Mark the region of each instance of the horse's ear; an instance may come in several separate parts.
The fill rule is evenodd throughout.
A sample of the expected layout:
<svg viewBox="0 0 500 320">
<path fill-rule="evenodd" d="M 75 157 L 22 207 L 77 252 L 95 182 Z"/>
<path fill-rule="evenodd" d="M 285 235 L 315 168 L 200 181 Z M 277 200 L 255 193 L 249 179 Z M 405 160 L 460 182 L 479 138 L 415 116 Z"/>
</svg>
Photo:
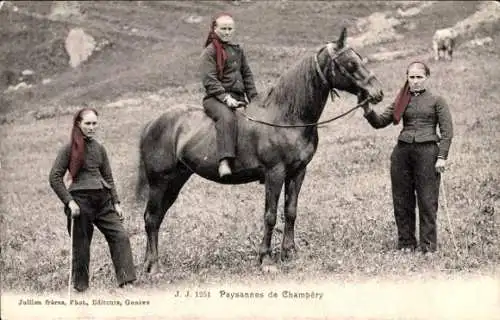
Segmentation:
<svg viewBox="0 0 500 320">
<path fill-rule="evenodd" d="M 347 31 L 346 27 L 343 27 L 340 35 L 338 40 L 337 41 L 337 49 L 340 49 L 344 47 L 346 43 L 347 35 Z"/>
</svg>

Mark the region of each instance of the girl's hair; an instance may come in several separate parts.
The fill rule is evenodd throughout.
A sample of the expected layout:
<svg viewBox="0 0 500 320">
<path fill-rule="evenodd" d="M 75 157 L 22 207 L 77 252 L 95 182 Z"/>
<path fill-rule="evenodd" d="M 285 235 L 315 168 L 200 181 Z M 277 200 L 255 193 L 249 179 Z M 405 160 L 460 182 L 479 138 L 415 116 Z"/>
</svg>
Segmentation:
<svg viewBox="0 0 500 320">
<path fill-rule="evenodd" d="M 73 179 L 75 178 L 83 164 L 84 156 L 85 145 L 84 136 L 79 126 L 85 112 L 93 112 L 98 117 L 98 113 L 95 108 L 90 108 L 86 107 L 79 110 L 75 115 L 73 121 L 73 125 L 71 133 L 71 149 L 69 165 L 68 169 Z"/>
<path fill-rule="evenodd" d="M 406 74 L 408 74 L 408 72 L 411 66 L 416 64 L 420 64 L 423 68 L 426 76 L 430 76 L 430 70 L 429 68 L 424 62 L 420 61 L 414 61 L 410 63 L 407 68 Z"/>
</svg>

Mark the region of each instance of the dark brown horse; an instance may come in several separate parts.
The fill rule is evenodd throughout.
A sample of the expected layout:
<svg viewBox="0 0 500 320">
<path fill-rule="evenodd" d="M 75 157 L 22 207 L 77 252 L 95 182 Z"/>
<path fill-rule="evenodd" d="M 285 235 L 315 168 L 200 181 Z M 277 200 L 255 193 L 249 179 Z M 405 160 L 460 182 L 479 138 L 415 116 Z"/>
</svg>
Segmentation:
<svg viewBox="0 0 500 320">
<path fill-rule="evenodd" d="M 158 237 L 159 229 L 167 211 L 175 201 L 182 187 L 193 173 L 212 181 L 225 184 L 238 184 L 260 181 L 265 183 L 264 233 L 259 252 L 261 267 L 273 266 L 270 247 L 273 229 L 276 223 L 278 199 L 284 184 L 285 200 L 284 206 L 285 224 L 281 254 L 284 259 L 295 250 L 294 229 L 298 197 L 305 175 L 307 166 L 315 153 L 318 143 L 318 132 L 315 123 L 319 120 L 331 90 L 336 89 L 346 91 L 354 95 L 366 97 L 373 103 L 379 103 L 383 98 L 381 84 L 365 66 L 360 56 L 352 49 L 345 45 L 346 31 L 344 27 L 338 41 L 323 46 L 316 54 L 305 57 L 283 75 L 260 103 L 251 104 L 243 111 L 246 115 L 272 124 L 298 126 L 285 128 L 251 121 L 237 111 L 238 128 L 237 157 L 234 162 L 232 175 L 220 179 L 218 173 L 214 123 L 199 106 L 178 105 L 169 107 L 167 112 L 146 125 L 140 139 L 140 156 L 139 179 L 136 192 L 139 196 L 147 183 L 149 187 L 149 195 L 144 214 L 147 243 L 144 268 L 146 272 L 158 271 Z"/>
</svg>

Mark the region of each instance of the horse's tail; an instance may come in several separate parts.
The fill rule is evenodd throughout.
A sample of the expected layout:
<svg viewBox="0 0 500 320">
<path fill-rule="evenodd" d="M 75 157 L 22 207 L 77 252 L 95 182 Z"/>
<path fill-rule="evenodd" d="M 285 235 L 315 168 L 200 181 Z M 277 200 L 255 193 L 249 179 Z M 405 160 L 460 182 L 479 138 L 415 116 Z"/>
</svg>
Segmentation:
<svg viewBox="0 0 500 320">
<path fill-rule="evenodd" d="M 141 132 L 139 144 L 138 161 L 137 179 L 135 193 L 136 199 L 141 200 L 145 200 L 145 196 L 146 190 L 148 186 L 148 182 L 144 160 L 142 150 L 145 137 L 149 123 L 144 126 Z"/>
</svg>

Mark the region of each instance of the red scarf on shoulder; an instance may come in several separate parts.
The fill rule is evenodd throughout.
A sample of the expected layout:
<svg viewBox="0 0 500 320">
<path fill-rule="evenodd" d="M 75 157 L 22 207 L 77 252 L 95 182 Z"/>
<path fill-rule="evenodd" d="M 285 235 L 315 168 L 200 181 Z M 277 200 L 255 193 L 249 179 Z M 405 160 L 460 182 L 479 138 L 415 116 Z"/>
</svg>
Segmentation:
<svg viewBox="0 0 500 320">
<path fill-rule="evenodd" d="M 80 129 L 79 124 L 82 119 L 83 113 L 87 111 L 91 111 L 98 115 L 97 111 L 92 108 L 83 108 L 76 113 L 73 120 L 73 126 L 71 134 L 71 148 L 69 165 L 68 169 L 73 180 L 74 180 L 79 171 L 83 164 L 84 159 L 85 141 L 85 137 Z"/>
<path fill-rule="evenodd" d="M 410 100 L 411 94 L 410 95 L 409 83 L 407 79 L 404 84 L 394 102 L 395 107 L 393 114 L 393 122 L 395 125 L 399 123 L 402 116 Z M 410 67 L 414 64 L 421 64 L 424 69 L 426 76 L 430 76 L 430 70 L 428 66 L 424 62 L 416 60 L 410 63 L 407 68 L 407 74 Z"/>
<path fill-rule="evenodd" d="M 401 89 L 396 98 L 394 102 L 395 108 L 394 107 L 393 118 L 393 122 L 395 125 L 399 123 L 402 116 L 410 100 L 410 96 L 409 84 L 407 80 L 404 85 Z"/>
<path fill-rule="evenodd" d="M 232 18 L 232 16 L 228 13 L 223 12 L 213 17 L 210 28 L 210 30 L 205 43 L 205 48 L 212 42 L 214 46 L 216 51 L 216 64 L 217 72 L 219 80 L 223 78 L 223 70 L 225 62 L 227 59 L 227 54 L 223 47 L 222 42 L 218 36 L 214 31 L 217 19 L 223 16 L 227 16 Z"/>
</svg>

